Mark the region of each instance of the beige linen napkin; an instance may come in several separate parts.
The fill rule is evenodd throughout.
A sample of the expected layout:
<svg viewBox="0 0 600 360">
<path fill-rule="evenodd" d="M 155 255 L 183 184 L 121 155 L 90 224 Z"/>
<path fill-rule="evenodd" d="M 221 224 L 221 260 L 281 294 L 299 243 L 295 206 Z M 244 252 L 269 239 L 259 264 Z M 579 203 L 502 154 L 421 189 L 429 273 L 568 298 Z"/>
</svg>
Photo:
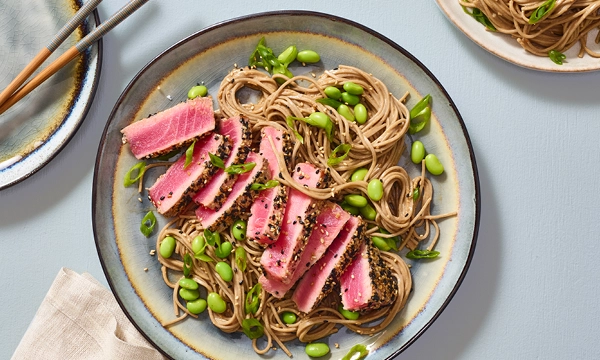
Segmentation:
<svg viewBox="0 0 600 360">
<path fill-rule="evenodd" d="M 148 360 L 164 358 L 159 351 L 152 347 L 131 323 L 122 311 L 111 292 L 90 275 L 86 273 L 82 275 L 63 267 L 59 272 L 13 356 L 13 359 L 140 359 Z"/>
</svg>

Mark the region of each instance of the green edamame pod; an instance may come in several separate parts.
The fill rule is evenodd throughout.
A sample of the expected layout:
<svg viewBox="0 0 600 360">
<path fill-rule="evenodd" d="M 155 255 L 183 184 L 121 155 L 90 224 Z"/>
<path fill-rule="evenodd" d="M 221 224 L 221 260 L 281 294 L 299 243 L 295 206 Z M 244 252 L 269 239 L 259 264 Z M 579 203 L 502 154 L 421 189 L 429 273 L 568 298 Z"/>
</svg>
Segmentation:
<svg viewBox="0 0 600 360">
<path fill-rule="evenodd" d="M 319 61 L 320 61 L 320 56 L 317 52 L 310 50 L 305 50 L 298 52 L 296 58 L 299 62 L 304 63 L 315 63 Z"/>
<path fill-rule="evenodd" d="M 363 104 L 359 103 L 355 105 L 354 110 L 354 115 L 357 123 L 361 124 L 361 125 L 365 123 L 367 121 L 368 117 L 368 113 L 366 108 Z"/>
<path fill-rule="evenodd" d="M 342 202 L 341 206 L 343 210 L 344 210 L 349 213 L 356 216 L 360 214 L 360 209 L 356 207 L 352 206 L 345 202 Z"/>
<path fill-rule="evenodd" d="M 176 242 L 174 238 L 170 236 L 166 236 L 163 240 L 160 245 L 159 251 L 160 255 L 164 258 L 169 258 L 172 256 L 175 249 Z"/>
<path fill-rule="evenodd" d="M 215 265 L 215 270 L 224 281 L 231 281 L 233 278 L 233 272 L 231 267 L 228 263 L 221 261 Z"/>
<path fill-rule="evenodd" d="M 337 87 L 333 86 L 329 86 L 324 89 L 324 92 L 328 98 L 336 100 L 339 100 L 341 97 L 341 92 Z"/>
<path fill-rule="evenodd" d="M 368 169 L 364 168 L 358 168 L 352 173 L 351 177 L 351 181 L 360 181 L 364 180 L 368 172 Z"/>
<path fill-rule="evenodd" d="M 343 89 L 350 94 L 355 95 L 362 95 L 364 91 L 363 87 L 353 82 L 349 81 L 343 84 Z"/>
<path fill-rule="evenodd" d="M 298 53 L 296 46 L 292 45 L 291 45 L 281 53 L 278 57 L 279 62 L 282 64 L 286 67 L 292 62 L 295 60 Z"/>
<path fill-rule="evenodd" d="M 354 106 L 358 104 L 360 100 L 360 97 L 356 95 L 351 94 L 347 92 L 343 92 L 342 95 L 342 101 L 346 103 L 351 106 Z"/>
<path fill-rule="evenodd" d="M 356 194 L 349 194 L 344 197 L 344 199 L 349 205 L 354 206 L 358 208 L 361 208 L 367 205 L 368 201 L 367 200 L 364 196 Z"/>
<path fill-rule="evenodd" d="M 355 117 L 348 105 L 342 104 L 337 107 L 337 112 L 349 121 L 355 121 Z"/>
<path fill-rule="evenodd" d="M 203 312 L 204 312 L 207 306 L 207 301 L 201 298 L 192 301 L 188 301 L 186 304 L 186 308 L 193 314 L 199 314 Z"/>
<path fill-rule="evenodd" d="M 287 311 L 281 314 L 283 315 L 281 316 L 282 320 L 285 324 L 293 324 L 297 321 L 297 317 L 296 314 L 290 311 Z"/>
<path fill-rule="evenodd" d="M 417 140 L 412 143 L 411 148 L 411 161 L 416 164 L 420 164 L 425 157 L 425 149 L 423 143 Z"/>
<path fill-rule="evenodd" d="M 436 155 L 432 154 L 428 154 L 425 158 L 425 164 L 427 169 L 431 174 L 435 175 L 439 175 L 443 173 L 444 172 L 444 168 L 442 164 L 439 160 Z"/>
<path fill-rule="evenodd" d="M 346 319 L 351 320 L 356 320 L 358 319 L 360 315 L 359 312 L 351 311 L 344 309 L 342 304 L 341 303 L 338 307 L 338 310 Z"/>
<path fill-rule="evenodd" d="M 376 219 L 377 212 L 376 211 L 370 204 L 367 204 L 367 205 L 359 209 L 361 215 L 364 219 L 372 221 Z"/>
<path fill-rule="evenodd" d="M 227 308 L 227 304 L 226 303 L 219 294 L 215 292 L 212 292 L 208 294 L 207 298 L 207 302 L 208 306 L 213 312 L 217 313 L 221 313 L 225 312 Z"/>
<path fill-rule="evenodd" d="M 197 290 L 199 286 L 197 282 L 195 280 L 188 278 L 181 278 L 179 282 L 180 287 L 183 288 L 190 290 Z"/>
<path fill-rule="evenodd" d="M 311 357 L 320 357 L 324 356 L 328 354 L 330 350 L 328 345 L 324 343 L 311 343 L 306 345 L 305 349 L 305 353 Z"/>
<path fill-rule="evenodd" d="M 247 226 L 246 222 L 242 220 L 237 220 L 232 224 L 231 228 L 232 234 L 235 239 L 239 241 L 242 241 L 246 238 L 246 234 Z"/>
<path fill-rule="evenodd" d="M 207 95 L 208 91 L 207 87 L 203 85 L 199 85 L 192 87 L 188 92 L 187 96 L 189 99 L 193 99 L 197 97 L 203 97 Z"/>
<path fill-rule="evenodd" d="M 198 299 L 200 295 L 198 290 L 193 290 L 182 288 L 179 289 L 179 294 L 181 298 L 187 301 L 192 301 Z"/>
<path fill-rule="evenodd" d="M 383 197 L 384 191 L 383 184 L 381 180 L 379 179 L 373 179 L 369 181 L 367 189 L 367 194 L 371 200 L 375 201 L 379 201 Z"/>
<path fill-rule="evenodd" d="M 215 255 L 220 258 L 227 258 L 231 252 L 232 252 L 233 248 L 232 244 L 229 242 L 224 242 L 215 247 Z"/>
</svg>

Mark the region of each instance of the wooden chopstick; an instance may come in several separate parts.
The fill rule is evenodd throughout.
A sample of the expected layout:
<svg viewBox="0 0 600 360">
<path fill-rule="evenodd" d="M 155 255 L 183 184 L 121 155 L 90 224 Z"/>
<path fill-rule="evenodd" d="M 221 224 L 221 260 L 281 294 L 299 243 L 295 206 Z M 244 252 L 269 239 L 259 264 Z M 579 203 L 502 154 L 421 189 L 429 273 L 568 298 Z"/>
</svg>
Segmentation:
<svg viewBox="0 0 600 360">
<path fill-rule="evenodd" d="M 116 13 L 92 31 L 86 36 L 51 63 L 11 96 L 0 106 L 0 115 L 38 86 L 80 54 L 86 50 L 90 46 L 126 18 L 147 2 L 149 0 L 132 0 Z"/>
<path fill-rule="evenodd" d="M 102 0 L 89 0 L 77 11 L 73 18 L 70 19 L 54 37 L 47 46 L 40 51 L 33 59 L 0 94 L 0 106 L 13 94 L 13 92 L 26 81 L 29 77 L 58 47 L 97 6 Z"/>
</svg>

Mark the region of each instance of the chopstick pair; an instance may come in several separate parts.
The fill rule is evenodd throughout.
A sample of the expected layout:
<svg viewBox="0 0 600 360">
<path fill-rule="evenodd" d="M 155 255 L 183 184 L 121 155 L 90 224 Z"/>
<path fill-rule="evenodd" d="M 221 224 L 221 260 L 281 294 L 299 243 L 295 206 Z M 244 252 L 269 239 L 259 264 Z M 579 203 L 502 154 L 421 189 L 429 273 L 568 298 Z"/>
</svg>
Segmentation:
<svg viewBox="0 0 600 360">
<path fill-rule="evenodd" d="M 91 45 L 148 1 L 149 0 L 132 0 L 107 20 L 98 26 L 82 39 L 51 63 L 28 82 L 19 89 L 19 86 L 28 79 L 31 75 L 58 47 L 77 27 L 97 6 L 103 0 L 88 0 L 77 12 L 73 18 L 69 20 L 46 47 L 39 52 L 34 58 L 19 74 L 0 94 L 0 115 L 8 109 L 72 60 L 78 55 L 82 53 Z"/>
</svg>

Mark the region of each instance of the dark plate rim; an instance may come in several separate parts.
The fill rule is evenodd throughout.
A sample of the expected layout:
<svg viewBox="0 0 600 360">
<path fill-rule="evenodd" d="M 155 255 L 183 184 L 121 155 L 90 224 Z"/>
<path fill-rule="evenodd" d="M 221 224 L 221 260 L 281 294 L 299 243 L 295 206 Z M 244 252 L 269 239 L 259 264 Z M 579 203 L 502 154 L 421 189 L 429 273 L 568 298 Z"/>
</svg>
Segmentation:
<svg viewBox="0 0 600 360">
<path fill-rule="evenodd" d="M 333 15 L 320 12 L 301 10 L 279 10 L 250 14 L 215 23 L 188 36 L 172 45 L 149 61 L 131 80 L 119 97 L 108 118 L 112 119 L 117 110 L 140 77 L 144 75 L 148 68 L 158 61 L 167 53 L 196 37 L 220 27 L 250 19 L 277 15 L 300 16 L 311 16 L 324 18 L 338 22 L 342 22 L 366 32 L 383 41 L 410 59 L 421 68 L 447 98 L 452 109 L 456 115 L 468 146 L 474 179 L 475 192 L 474 196 L 475 206 L 475 220 L 470 249 L 464 266 L 456 283 L 443 303 L 430 320 L 410 339 L 401 347 L 392 353 L 387 359 L 393 359 L 415 342 L 437 319 L 453 298 L 463 281 L 470 266 L 475 250 L 480 224 L 481 203 L 480 184 L 473 147 L 464 122 L 454 102 L 440 82 L 422 62 L 392 40 L 368 27 L 348 19 Z M 96 224 L 96 201 L 100 162 L 110 124 L 107 120 L 100 142 L 94 168 L 92 191 L 92 224 L 95 244 L 102 268 L 108 283 L 120 307 L 134 326 L 146 339 L 150 343 L 166 357 L 172 359 L 172 357 L 156 344 L 135 322 L 127 310 L 121 299 L 115 291 L 115 285 L 109 275 L 109 270 L 104 262 L 101 252 Z"/>
<path fill-rule="evenodd" d="M 56 157 L 67 145 L 74 137 L 87 117 L 89 111 L 94 101 L 99 83 L 99 79 L 101 75 L 101 70 L 103 62 L 103 42 L 101 37 L 97 42 L 98 54 L 97 66 L 94 75 L 95 82 L 93 82 L 89 100 L 84 107 L 81 120 L 74 126 L 71 133 L 65 138 L 63 143 L 42 162 L 34 169 L 22 176 L 3 185 L 0 184 L 0 191 L 6 189 L 24 181 L 42 169 Z M 101 23 L 98 11 L 96 9 L 92 12 L 96 27 L 100 25 Z M 78 4 L 82 0 L 77 0 Z"/>
</svg>

